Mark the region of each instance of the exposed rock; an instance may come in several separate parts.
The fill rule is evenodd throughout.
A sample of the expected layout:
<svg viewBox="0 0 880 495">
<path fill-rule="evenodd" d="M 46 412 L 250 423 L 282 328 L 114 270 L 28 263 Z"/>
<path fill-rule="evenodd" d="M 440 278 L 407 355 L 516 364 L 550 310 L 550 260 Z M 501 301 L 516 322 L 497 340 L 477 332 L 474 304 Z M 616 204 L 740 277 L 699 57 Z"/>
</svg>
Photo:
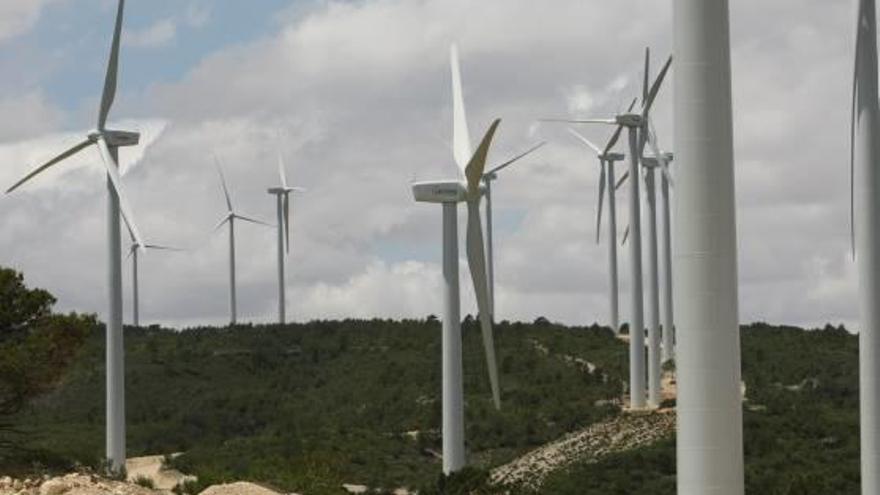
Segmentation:
<svg viewBox="0 0 880 495">
<path fill-rule="evenodd" d="M 64 479 L 50 479 L 43 483 L 40 488 L 40 495 L 63 495 L 71 489 L 71 485 Z"/>
<path fill-rule="evenodd" d="M 568 466 L 578 461 L 594 462 L 608 455 L 651 444 L 671 435 L 675 428 L 675 414 L 671 411 L 621 415 L 602 423 L 595 424 L 583 430 L 569 434 L 561 439 L 534 450 L 508 464 L 495 469 L 491 474 L 492 482 L 501 485 L 520 485 L 537 490 L 550 473 Z"/>
<path fill-rule="evenodd" d="M 368 492 L 369 488 L 363 485 L 347 484 L 343 484 L 342 486 L 348 493 L 353 494 L 363 494 Z"/>
<path fill-rule="evenodd" d="M 212 486 L 201 492 L 200 495 L 280 495 L 275 491 L 253 483 L 243 482 L 237 482 L 235 483 Z"/>
</svg>

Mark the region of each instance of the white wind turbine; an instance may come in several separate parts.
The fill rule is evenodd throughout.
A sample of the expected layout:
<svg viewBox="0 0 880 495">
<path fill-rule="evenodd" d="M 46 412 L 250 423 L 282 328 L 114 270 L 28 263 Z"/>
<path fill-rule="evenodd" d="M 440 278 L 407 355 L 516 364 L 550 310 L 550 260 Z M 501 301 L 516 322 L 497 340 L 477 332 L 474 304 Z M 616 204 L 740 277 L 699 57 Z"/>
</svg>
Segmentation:
<svg viewBox="0 0 880 495">
<path fill-rule="evenodd" d="M 453 99 L 453 154 L 460 173 L 456 179 L 431 182 L 417 182 L 412 184 L 414 199 L 419 202 L 440 203 L 443 207 L 443 241 L 444 309 L 442 323 L 442 413 L 443 472 L 447 474 L 460 470 L 466 465 L 465 456 L 460 305 L 458 274 L 458 235 L 457 206 L 461 201 L 467 204 L 468 216 L 466 246 L 469 269 L 474 286 L 493 399 L 496 408 L 500 408 L 500 394 L 489 306 L 489 294 L 480 208 L 482 194 L 481 185 L 489 148 L 501 119 L 496 119 L 490 126 L 474 154 L 471 148 L 464 105 L 457 48 L 453 45 L 451 49 L 451 60 Z"/>
<path fill-rule="evenodd" d="M 181 251 L 181 249 L 165 246 L 153 244 L 139 244 L 135 239 L 130 229 L 129 233 L 131 240 L 128 256 L 132 261 L 132 307 L 133 327 L 140 327 L 140 320 L 139 316 L 140 312 L 139 299 L 139 251 L 146 250 Z"/>
<path fill-rule="evenodd" d="M 267 223 L 245 216 L 239 214 L 234 210 L 228 187 L 219 160 L 215 157 L 216 164 L 222 187 L 227 207 L 227 213 L 215 227 L 214 232 L 220 229 L 223 225 L 228 224 L 229 228 L 229 241 L 230 293 L 230 325 L 236 325 L 237 319 L 236 269 L 235 246 L 235 220 L 239 220 L 265 226 L 272 227 Z"/>
<path fill-rule="evenodd" d="M 631 285 L 630 338 L 630 387 L 631 409 L 641 409 L 645 407 L 644 304 L 643 295 L 641 229 L 640 210 L 640 187 L 638 179 L 630 182 L 629 209 L 629 227 L 632 231 L 632 239 L 629 245 Z M 558 120 L 564 122 L 579 124 L 601 124 L 627 127 L 629 136 L 629 167 L 628 174 L 635 177 L 638 173 L 641 155 L 647 140 L 647 127 L 652 107 L 672 62 L 671 56 L 652 85 L 648 88 L 647 52 L 641 113 L 632 113 L 631 110 L 612 119 Z"/>
<path fill-rule="evenodd" d="M 276 197 L 278 230 L 278 273 L 279 295 L 279 324 L 284 324 L 286 320 L 286 289 L 285 256 L 290 250 L 290 217 L 291 203 L 290 194 L 296 192 L 304 192 L 303 188 L 288 186 L 284 162 L 281 152 L 278 153 L 278 167 L 280 182 L 280 186 L 269 188 L 268 193 Z"/>
<path fill-rule="evenodd" d="M 659 166 L 663 172 L 661 176 L 661 208 L 662 226 L 660 243 L 662 247 L 662 289 L 660 293 L 661 305 L 663 309 L 663 329 L 662 333 L 663 347 L 662 361 L 665 363 L 674 359 L 674 348 L 675 344 L 674 331 L 674 311 L 673 296 L 672 261 L 670 189 L 672 185 L 670 166 L 674 158 L 673 153 L 663 151 L 659 145 L 653 126 L 650 122 L 650 137 L 649 141 L 654 155 L 643 157 L 643 163 L 655 169 Z"/>
<path fill-rule="evenodd" d="M 729 10 L 728 0 L 674 0 L 674 52 L 680 68 L 675 77 L 674 129 L 677 171 L 676 180 L 674 238 L 674 270 L 678 344 L 676 351 L 677 387 L 677 479 L 679 495 L 742 495 L 744 491 L 740 341 L 738 310 L 737 249 L 733 139 L 733 124 Z M 878 103 L 876 90 L 870 100 L 872 108 Z M 876 300 L 872 298 L 867 308 L 876 308 Z M 867 200 L 876 205 L 876 194 Z M 873 127 L 870 139 L 877 142 Z M 875 468 L 877 458 L 872 456 L 871 462 Z M 869 249 L 868 256 L 878 255 Z M 876 72 L 871 84 L 876 84 Z"/>
<path fill-rule="evenodd" d="M 569 129 L 570 133 L 589 148 L 594 151 L 599 162 L 600 170 L 599 188 L 596 223 L 596 242 L 599 243 L 601 239 L 601 222 L 603 210 L 603 204 L 606 188 L 608 192 L 608 231 L 607 238 L 609 273 L 609 284 L 610 296 L 609 300 L 610 322 L 611 327 L 616 334 L 620 331 L 618 298 L 619 294 L 617 244 L 617 229 L 615 173 L 614 165 L 625 159 L 625 154 L 612 152 L 618 141 L 623 130 L 623 126 L 618 126 L 607 143 L 604 149 L 601 149 L 575 130 Z M 630 105 L 629 112 L 634 107 L 636 100 Z"/>
<path fill-rule="evenodd" d="M 859 334 L 861 468 L 862 495 L 880 493 L 880 358 L 880 304 L 880 217 L 877 213 L 880 209 L 880 141 L 877 136 L 880 131 L 880 110 L 878 106 L 878 69 L 876 8 L 874 0 L 860 0 L 858 9 L 852 108 L 851 149 L 851 199 L 852 245 L 859 272 L 859 300 L 861 324 Z"/>
<path fill-rule="evenodd" d="M 494 260 L 494 243 L 493 238 L 494 234 L 493 221 L 492 182 L 496 180 L 500 171 L 541 148 L 547 144 L 542 142 L 521 154 L 491 169 L 483 175 L 484 196 L 486 201 L 486 212 L 485 210 L 487 239 L 486 238 L 488 259 L 487 270 L 489 293 L 489 298 L 490 316 L 493 322 L 495 321 L 495 293 Z"/>
<path fill-rule="evenodd" d="M 120 147 L 138 145 L 140 137 L 138 133 L 107 129 L 106 122 L 116 96 L 121 34 L 125 1 L 119 0 L 114 31 L 96 129 L 88 133 L 86 139 L 37 168 L 10 188 L 7 193 L 11 192 L 40 173 L 91 146 L 96 146 L 100 154 L 107 176 L 108 207 L 107 211 L 108 289 L 108 309 L 106 329 L 106 455 L 111 471 L 118 472 L 124 468 L 126 457 L 125 424 L 124 365 L 122 290 L 122 275 L 120 213 L 137 244 L 143 248 L 143 241 L 134 222 L 132 211 L 126 197 L 118 169 L 118 151 Z"/>
</svg>

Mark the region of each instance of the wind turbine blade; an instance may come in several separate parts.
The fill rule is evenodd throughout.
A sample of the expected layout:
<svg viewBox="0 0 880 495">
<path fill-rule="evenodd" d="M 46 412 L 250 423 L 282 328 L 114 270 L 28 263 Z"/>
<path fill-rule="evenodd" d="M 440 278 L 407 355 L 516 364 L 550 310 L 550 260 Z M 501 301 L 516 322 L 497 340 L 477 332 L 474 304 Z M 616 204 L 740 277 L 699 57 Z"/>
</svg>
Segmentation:
<svg viewBox="0 0 880 495">
<path fill-rule="evenodd" d="M 464 170 L 468 185 L 468 193 L 473 197 L 479 196 L 479 189 L 484 173 L 487 156 L 495 133 L 500 123 L 500 119 L 496 119 L 490 126 L 480 144 L 476 152 L 470 160 Z"/>
<path fill-rule="evenodd" d="M 599 191 L 598 199 L 597 214 L 596 239 L 597 245 L 600 241 L 601 233 L 601 223 L 605 189 L 606 185 L 606 167 L 604 159 L 601 163 L 601 167 Z"/>
<path fill-rule="evenodd" d="M 602 151 L 594 144 L 585 137 L 573 129 L 568 127 L 568 132 L 583 143 L 594 151 L 598 156 L 602 156 Z"/>
<path fill-rule="evenodd" d="M 646 47 L 645 52 L 644 66 L 643 79 L 643 84 L 642 101 L 645 102 L 648 100 L 649 90 L 649 84 L 650 62 L 650 47 Z"/>
<path fill-rule="evenodd" d="M 624 126 L 618 125 L 614 133 L 611 138 L 606 145 L 603 154 L 609 154 L 617 143 L 622 133 Z M 630 113 L 635 106 L 638 100 L 637 98 L 634 98 L 628 108 L 627 113 Z"/>
<path fill-rule="evenodd" d="M 615 125 L 618 123 L 616 119 L 560 119 L 544 118 L 537 121 L 542 122 L 564 123 L 573 124 L 600 124 Z"/>
<path fill-rule="evenodd" d="M 480 202 L 478 198 L 467 202 L 468 210 L 468 218 L 466 243 L 468 262 L 477 301 L 480 322 L 493 399 L 496 409 L 501 409 L 500 392 L 492 326 L 489 304 L 489 295 L 481 217 L 479 206 Z"/>
<path fill-rule="evenodd" d="M 665 78 L 668 71 L 671 66 L 673 58 L 674 57 L 670 56 L 660 73 L 658 75 L 648 94 L 643 106 L 643 113 L 642 111 L 643 118 L 647 118 L 647 117 Z"/>
<path fill-rule="evenodd" d="M 160 245 L 152 244 L 146 244 L 143 246 L 147 249 L 158 250 L 168 251 L 181 252 L 185 250 L 180 248 L 179 248 Z"/>
<path fill-rule="evenodd" d="M 541 148 L 547 144 L 546 142 L 542 142 L 537 145 L 507 161 L 498 166 L 497 166 L 490 170 L 487 174 L 491 175 L 500 171 L 536 151 Z"/>
<path fill-rule="evenodd" d="M 457 46 L 453 44 L 451 48 L 451 64 L 452 80 L 453 102 L 453 150 L 454 158 L 459 167 L 460 171 L 464 174 L 469 161 L 473 153 L 470 141 L 463 94 L 459 57 Z"/>
<path fill-rule="evenodd" d="M 630 232 L 630 227 L 628 224 L 627 227 L 625 229 L 621 243 L 621 245 L 625 245 L 628 239 Z"/>
<path fill-rule="evenodd" d="M 134 221 L 134 216 L 127 198 L 118 170 L 118 166 L 109 149 L 102 135 L 97 138 L 97 145 L 107 172 L 116 193 L 122 217 L 137 245 L 143 247 L 144 245 L 143 239 Z"/>
<path fill-rule="evenodd" d="M 852 258 L 855 259 L 856 255 L 855 200 L 855 151 L 857 108 L 858 92 L 858 78 L 860 65 L 861 51 L 861 46 L 863 41 L 862 28 L 862 10 L 864 6 L 864 2 L 860 1 L 856 30 L 857 34 L 855 50 L 856 54 L 853 73 L 852 100 L 850 130 L 850 235 Z"/>
<path fill-rule="evenodd" d="M 274 227 L 274 226 L 268 223 L 252 218 L 237 214 L 233 214 L 234 217 L 241 220 L 252 223 L 265 226 L 268 227 Z"/>
<path fill-rule="evenodd" d="M 111 51 L 108 63 L 98 120 L 98 130 L 104 130 L 107 118 L 115 99 L 117 87 L 118 67 L 119 56 L 125 0 L 119 0 Z"/>
<path fill-rule="evenodd" d="M 666 180 L 671 187 L 674 187 L 674 181 L 670 172 L 668 160 L 666 158 L 666 154 L 662 152 L 657 143 L 656 131 L 655 130 L 652 121 L 648 120 L 649 128 L 648 141 L 657 160 L 661 167 L 661 170 Z"/>
<path fill-rule="evenodd" d="M 278 166 L 279 174 L 282 186 L 286 190 L 288 186 L 284 161 L 282 154 L 279 149 L 278 156 Z"/>
<path fill-rule="evenodd" d="M 87 139 L 64 152 L 37 168 L 16 183 L 5 192 L 7 193 L 11 193 L 32 178 L 56 164 L 74 155 L 92 144 L 92 141 Z"/>
<path fill-rule="evenodd" d="M 233 216 L 232 214 L 228 214 L 213 228 L 212 233 L 217 231 L 218 230 L 229 221 Z"/>
<path fill-rule="evenodd" d="M 222 187 L 229 212 L 233 211 L 232 201 L 230 195 L 221 164 L 220 163 L 219 158 L 215 155 L 214 157 L 216 166 L 221 182 Z"/>
<path fill-rule="evenodd" d="M 290 201 L 289 194 L 285 194 L 283 198 L 283 206 L 284 224 L 283 226 L 285 235 L 286 249 L 287 253 L 291 252 L 290 251 Z"/>
<path fill-rule="evenodd" d="M 629 176 L 629 172 L 627 170 L 620 178 L 615 185 L 615 191 L 616 191 L 625 183 Z"/>
<path fill-rule="evenodd" d="M 136 243 L 132 243 L 132 244 L 129 249 L 126 258 L 127 259 L 131 258 L 137 250 L 138 249 L 138 245 Z"/>
</svg>

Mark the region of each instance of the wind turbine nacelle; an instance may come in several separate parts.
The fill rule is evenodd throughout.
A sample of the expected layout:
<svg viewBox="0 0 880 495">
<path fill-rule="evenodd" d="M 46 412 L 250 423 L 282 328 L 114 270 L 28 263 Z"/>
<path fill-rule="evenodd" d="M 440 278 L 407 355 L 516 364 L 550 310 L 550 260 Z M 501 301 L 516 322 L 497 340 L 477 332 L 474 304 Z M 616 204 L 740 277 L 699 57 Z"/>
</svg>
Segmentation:
<svg viewBox="0 0 880 495">
<path fill-rule="evenodd" d="M 600 157 L 603 159 L 610 162 L 619 162 L 624 160 L 625 159 L 625 155 L 621 153 L 608 153 Z"/>
<path fill-rule="evenodd" d="M 413 183 L 412 188 L 414 197 L 416 202 L 443 203 L 453 203 L 462 202 L 467 200 L 467 189 L 464 183 L 454 180 L 450 181 L 422 182 Z"/>
<path fill-rule="evenodd" d="M 115 130 L 106 130 L 100 132 L 109 147 L 125 147 L 136 146 L 139 144 L 140 134 L 136 132 L 121 131 Z M 99 135 L 95 132 L 95 136 Z"/>
<path fill-rule="evenodd" d="M 626 127 L 641 127 L 644 122 L 642 115 L 635 113 L 630 113 L 628 114 L 618 115 L 616 118 L 617 123 Z"/>
<path fill-rule="evenodd" d="M 651 167 L 655 168 L 661 166 L 660 162 L 656 155 L 644 155 L 641 161 L 644 166 Z M 663 153 L 663 157 L 667 163 L 671 163 L 673 161 L 674 157 L 673 153 Z"/>
</svg>

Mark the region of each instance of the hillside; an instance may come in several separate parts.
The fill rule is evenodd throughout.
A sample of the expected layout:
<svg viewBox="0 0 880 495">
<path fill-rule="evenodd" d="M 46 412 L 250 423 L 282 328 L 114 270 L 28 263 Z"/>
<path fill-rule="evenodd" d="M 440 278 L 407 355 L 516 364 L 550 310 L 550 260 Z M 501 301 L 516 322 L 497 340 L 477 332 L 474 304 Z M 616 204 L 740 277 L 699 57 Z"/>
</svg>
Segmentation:
<svg viewBox="0 0 880 495">
<path fill-rule="evenodd" d="M 283 489 L 311 494 L 336 493 L 343 482 L 386 488 L 431 486 L 439 475 L 440 371 L 440 324 L 436 321 L 372 321 L 317 322 L 304 325 L 239 327 L 234 329 L 199 328 L 178 332 L 166 329 L 127 329 L 127 390 L 130 456 L 186 452 L 172 462 L 181 471 L 199 476 L 200 487 L 224 481 L 243 480 L 263 481 Z M 496 329 L 497 345 L 503 383 L 503 411 L 492 408 L 478 328 L 468 321 L 464 325 L 466 416 L 469 456 L 477 465 L 487 467 L 501 465 L 547 442 L 617 414 L 627 348 L 606 329 L 499 323 Z M 39 452 L 35 457 L 44 465 L 98 464 L 103 451 L 103 335 L 95 334 L 58 391 L 32 405 L 16 421 L 26 433 L 28 447 Z"/>
<path fill-rule="evenodd" d="M 180 332 L 160 328 L 128 330 L 129 450 L 130 456 L 186 452 L 171 463 L 182 472 L 200 476 L 193 493 L 211 484 L 240 480 L 256 481 L 303 494 L 339 494 L 343 482 L 384 489 L 419 488 L 430 494 L 439 474 L 439 323 L 435 321 L 374 321 L 324 322 L 285 326 L 245 326 L 234 329 L 199 328 Z M 491 469 L 496 481 L 520 481 L 517 492 L 567 494 L 674 494 L 675 466 L 674 433 L 668 416 L 625 417 L 618 412 L 628 349 L 606 329 L 501 323 L 496 330 L 502 372 L 505 408 L 499 413 L 492 408 L 477 326 L 465 323 L 465 378 L 468 449 L 478 469 L 467 474 L 469 486 L 486 489 Z M 743 377 L 749 393 L 744 406 L 748 494 L 858 494 L 858 426 L 857 337 L 835 328 L 813 331 L 759 324 L 743 327 Z M 32 405 L 15 423 L 25 431 L 28 447 L 39 451 L 25 459 L 64 469 L 75 462 L 95 466 L 103 450 L 103 336 L 95 334 L 58 391 Z M 540 472 L 541 488 L 535 488 L 532 472 Z"/>
</svg>

